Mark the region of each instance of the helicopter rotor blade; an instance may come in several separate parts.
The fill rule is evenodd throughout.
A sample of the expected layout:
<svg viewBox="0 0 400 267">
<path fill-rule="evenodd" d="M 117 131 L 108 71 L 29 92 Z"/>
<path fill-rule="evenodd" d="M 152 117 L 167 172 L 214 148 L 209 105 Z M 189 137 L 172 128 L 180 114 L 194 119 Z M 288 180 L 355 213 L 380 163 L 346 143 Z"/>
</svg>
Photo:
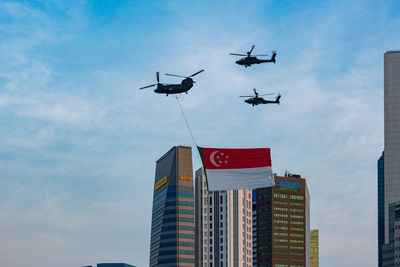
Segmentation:
<svg viewBox="0 0 400 267">
<path fill-rule="evenodd" d="M 257 95 L 259 93 L 257 93 L 255 88 L 253 88 L 254 93 Z"/>
<path fill-rule="evenodd" d="M 173 74 L 166 74 L 164 75 L 177 77 L 184 78 L 189 78 L 187 77 Z"/>
<path fill-rule="evenodd" d="M 201 70 L 187 77 L 192 77 L 204 71 L 204 69 Z"/>
<path fill-rule="evenodd" d="M 275 93 L 268 93 L 266 94 L 259 95 L 259 96 L 272 95 Z"/>
<path fill-rule="evenodd" d="M 247 51 L 248 55 L 250 55 L 255 47 L 255 45 L 252 45 L 251 49 L 248 53 Z"/>
<path fill-rule="evenodd" d="M 241 97 L 255 97 L 253 96 L 238 96 Z"/>
<path fill-rule="evenodd" d="M 229 53 L 229 55 L 242 56 L 248 56 L 244 54 L 231 53 Z"/>
<path fill-rule="evenodd" d="M 157 83 L 159 83 L 159 72 L 157 72 L 156 75 L 157 79 Z"/>
<path fill-rule="evenodd" d="M 145 89 L 156 85 L 158 84 L 153 84 L 151 85 L 150 85 L 139 88 L 140 90 Z"/>
<path fill-rule="evenodd" d="M 263 55 L 252 55 L 255 56 L 270 56 L 267 54 Z"/>
</svg>

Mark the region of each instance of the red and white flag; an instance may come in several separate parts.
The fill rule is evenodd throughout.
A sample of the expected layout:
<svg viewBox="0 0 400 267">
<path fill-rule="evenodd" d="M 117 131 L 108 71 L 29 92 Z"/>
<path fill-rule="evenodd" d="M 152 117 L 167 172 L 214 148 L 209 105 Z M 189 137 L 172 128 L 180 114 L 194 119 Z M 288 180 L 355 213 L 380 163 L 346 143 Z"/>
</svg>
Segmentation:
<svg viewBox="0 0 400 267">
<path fill-rule="evenodd" d="M 225 190 L 234 190 L 254 188 L 267 187 L 275 185 L 271 165 L 270 148 L 264 148 L 241 149 L 211 148 L 206 148 L 198 147 L 199 152 L 202 159 L 203 165 L 208 183 L 208 188 L 210 191 Z"/>
</svg>

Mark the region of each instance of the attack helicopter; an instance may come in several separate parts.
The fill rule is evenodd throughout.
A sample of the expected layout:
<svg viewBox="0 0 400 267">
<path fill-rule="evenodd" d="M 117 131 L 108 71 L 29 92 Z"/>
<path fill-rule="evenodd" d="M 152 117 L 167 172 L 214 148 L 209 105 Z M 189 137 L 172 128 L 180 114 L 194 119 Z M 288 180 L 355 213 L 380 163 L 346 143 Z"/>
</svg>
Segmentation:
<svg viewBox="0 0 400 267">
<path fill-rule="evenodd" d="M 204 71 L 205 70 L 201 70 L 189 76 L 183 76 L 172 74 L 166 74 L 164 75 L 179 77 L 184 78 L 180 84 L 163 84 L 159 82 L 159 72 L 156 73 L 157 83 L 139 88 L 140 90 L 145 89 L 153 86 L 157 86 L 155 90 L 154 91 L 155 93 L 164 94 L 167 96 L 170 94 L 175 94 L 186 93 L 193 87 L 193 83 L 195 83 L 195 81 L 193 81 L 192 77 Z"/>
<path fill-rule="evenodd" d="M 259 95 L 255 88 L 253 89 L 255 96 L 239 96 L 242 97 L 250 97 L 250 98 L 245 100 L 244 102 L 245 102 L 252 105 L 253 106 L 261 104 L 280 104 L 280 100 L 281 96 L 282 95 L 278 94 L 275 100 L 266 100 L 260 96 L 269 95 L 273 95 L 273 93 Z"/>
<path fill-rule="evenodd" d="M 228 55 L 240 56 L 244 56 L 244 58 L 242 58 L 236 61 L 236 64 L 245 66 L 246 68 L 251 66 L 253 64 L 267 63 L 270 62 L 276 63 L 276 55 L 277 55 L 276 51 L 272 51 L 272 54 L 271 59 L 258 59 L 257 56 L 269 56 L 267 55 L 251 55 L 252 52 L 255 46 L 254 44 L 249 51 L 248 50 L 247 55 L 243 54 L 231 53 Z"/>
</svg>

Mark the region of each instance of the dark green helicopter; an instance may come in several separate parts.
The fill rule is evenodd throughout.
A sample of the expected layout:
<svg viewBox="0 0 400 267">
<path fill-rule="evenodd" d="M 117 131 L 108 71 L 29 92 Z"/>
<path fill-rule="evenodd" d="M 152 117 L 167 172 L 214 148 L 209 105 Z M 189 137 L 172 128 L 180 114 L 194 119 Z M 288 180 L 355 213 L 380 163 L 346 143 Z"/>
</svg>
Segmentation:
<svg viewBox="0 0 400 267">
<path fill-rule="evenodd" d="M 266 100 L 259 96 L 269 95 L 273 95 L 273 93 L 259 95 L 255 88 L 253 90 L 255 94 L 255 96 L 239 96 L 242 97 L 250 97 L 250 98 L 245 100 L 245 102 L 252 105 L 253 106 L 261 104 L 280 104 L 280 100 L 281 96 L 282 95 L 278 94 L 275 100 Z"/>
<path fill-rule="evenodd" d="M 175 94 L 186 93 L 193 87 L 193 83 L 195 83 L 195 81 L 193 81 L 192 77 L 204 71 L 205 70 L 201 70 L 187 77 L 173 74 L 166 74 L 164 75 L 179 77 L 184 78 L 180 84 L 163 84 L 159 82 L 159 72 L 156 73 L 157 81 L 157 82 L 158 83 L 139 88 L 140 89 L 145 89 L 153 86 L 157 86 L 157 87 L 154 91 L 155 93 L 164 94 L 167 96 L 170 94 Z"/>
<path fill-rule="evenodd" d="M 244 58 L 242 58 L 236 61 L 236 64 L 242 65 L 246 67 L 246 68 L 251 66 L 253 64 L 267 63 L 270 62 L 276 63 L 276 55 L 277 55 L 276 51 L 272 51 L 272 54 L 271 59 L 258 59 L 257 56 L 269 56 L 267 55 L 254 55 L 252 56 L 251 54 L 255 46 L 256 45 L 253 45 L 250 51 L 247 52 L 247 55 L 244 54 L 230 53 L 230 55 L 240 56 L 244 56 Z"/>
</svg>

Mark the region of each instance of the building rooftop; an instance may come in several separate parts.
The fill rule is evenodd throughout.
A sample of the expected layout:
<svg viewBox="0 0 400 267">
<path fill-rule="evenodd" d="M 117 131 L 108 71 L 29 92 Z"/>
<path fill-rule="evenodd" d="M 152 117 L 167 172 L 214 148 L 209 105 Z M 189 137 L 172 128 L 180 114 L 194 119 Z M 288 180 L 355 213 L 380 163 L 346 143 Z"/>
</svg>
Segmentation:
<svg viewBox="0 0 400 267">
<path fill-rule="evenodd" d="M 386 53 L 386 54 L 393 53 L 400 53 L 400 50 L 388 50 Z"/>
</svg>

